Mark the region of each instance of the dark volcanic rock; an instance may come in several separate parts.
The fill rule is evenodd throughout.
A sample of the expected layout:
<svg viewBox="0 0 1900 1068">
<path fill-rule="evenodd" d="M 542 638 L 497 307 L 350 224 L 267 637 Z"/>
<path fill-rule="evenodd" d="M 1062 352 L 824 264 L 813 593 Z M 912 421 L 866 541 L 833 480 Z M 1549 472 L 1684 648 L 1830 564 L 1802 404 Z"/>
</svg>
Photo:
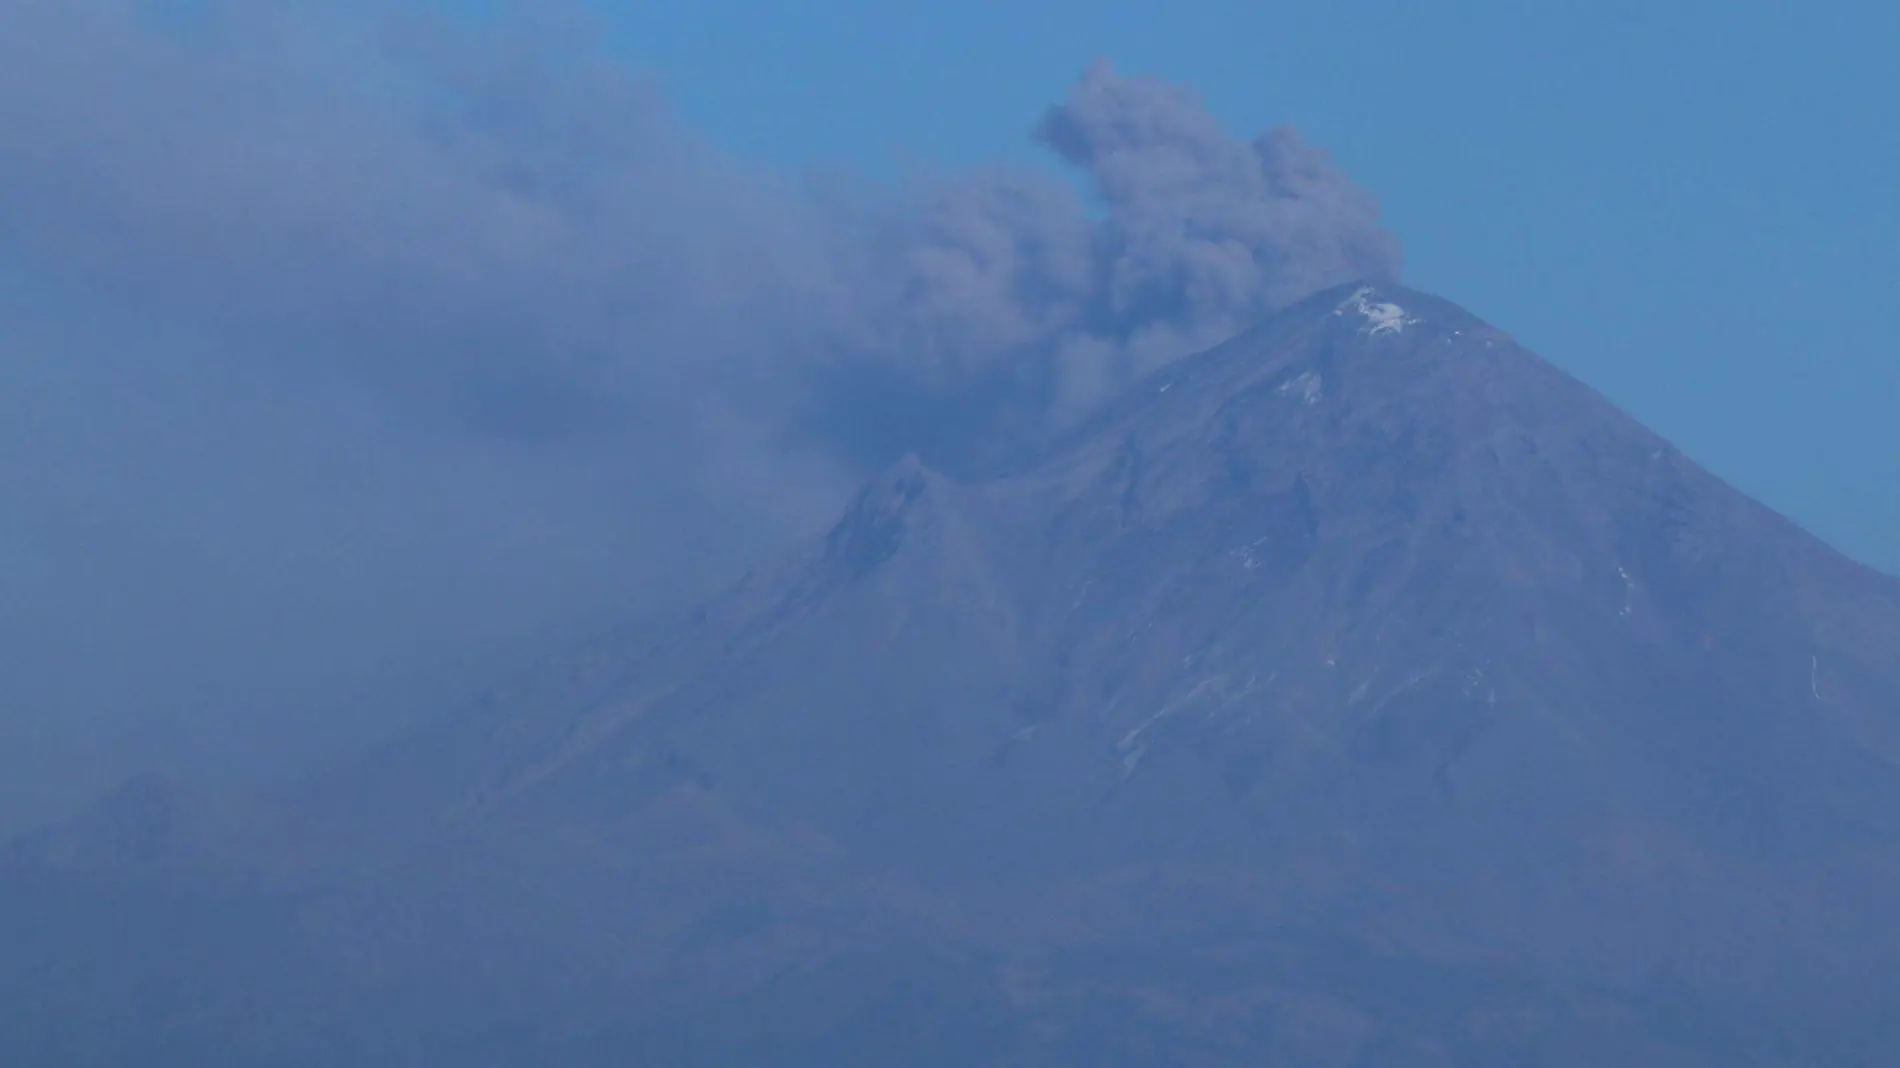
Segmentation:
<svg viewBox="0 0 1900 1068">
<path fill-rule="evenodd" d="M 1881 1064 L 1900 1041 L 1900 896 L 1900 582 L 1859 567 L 1709 475 L 1589 390 L 1451 304 L 1390 285 L 1324 292 L 1226 345 L 1171 367 L 1045 449 L 979 479 L 953 482 L 910 459 L 866 488 L 834 530 L 690 617 L 609 635 L 457 717 L 233 817 L 140 791 L 15 848 L 0 893 L 0 1042 L 9 1063 L 356 1064 L 1636 1065 Z"/>
</svg>

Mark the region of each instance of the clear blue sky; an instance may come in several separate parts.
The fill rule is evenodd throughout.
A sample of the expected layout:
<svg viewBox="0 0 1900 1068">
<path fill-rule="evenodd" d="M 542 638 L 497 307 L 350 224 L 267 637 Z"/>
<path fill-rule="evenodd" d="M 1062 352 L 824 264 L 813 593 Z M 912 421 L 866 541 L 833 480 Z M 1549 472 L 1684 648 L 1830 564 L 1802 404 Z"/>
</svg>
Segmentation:
<svg viewBox="0 0 1900 1068">
<path fill-rule="evenodd" d="M 1034 157 L 1025 131 L 1093 57 L 1191 85 L 1238 132 L 1289 121 L 1331 150 L 1353 176 L 1377 192 L 1408 253 L 1407 281 L 1457 300 L 1599 388 L 1719 473 L 1866 561 L 1900 572 L 1900 119 L 1900 7 L 1884 3 L 1472 1 L 1449 5 L 1347 0 L 1343 2 L 994 0 L 897 4 L 864 0 L 699 0 L 691 4 L 601 4 L 616 52 L 657 75 L 681 115 L 734 153 L 777 164 L 874 170 Z"/>
</svg>

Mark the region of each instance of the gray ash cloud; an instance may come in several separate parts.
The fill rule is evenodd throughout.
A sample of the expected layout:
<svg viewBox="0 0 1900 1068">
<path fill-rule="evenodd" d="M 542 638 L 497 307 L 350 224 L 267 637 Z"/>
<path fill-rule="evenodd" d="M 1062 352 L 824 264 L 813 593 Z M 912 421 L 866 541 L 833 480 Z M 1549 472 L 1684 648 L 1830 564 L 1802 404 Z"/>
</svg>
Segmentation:
<svg viewBox="0 0 1900 1068">
<path fill-rule="evenodd" d="M 1305 293 L 1346 278 L 1396 273 L 1399 253 L 1368 195 L 1290 130 L 1236 139 L 1179 87 L 1092 67 L 1034 131 L 1086 188 L 1039 171 L 999 167 L 892 183 L 827 183 L 737 162 L 671 118 L 654 86 L 588 45 L 584 26 L 551 18 L 471 29 L 388 4 L 198 3 L 182 13 L 130 0 L 23 0 L 0 7 L 0 483 L 9 505 L 0 533 L 8 584 L 0 629 L 23 655 L 0 692 L 33 737 L 143 738 L 124 723 L 152 724 L 135 752 L 287 749 L 296 724 L 380 717 L 424 662 L 460 679 L 472 654 L 590 619 L 636 613 L 696 591 L 791 532 L 823 522 L 866 469 L 912 450 L 950 466 L 1070 420 L 1135 375 L 1211 343 Z"/>
</svg>

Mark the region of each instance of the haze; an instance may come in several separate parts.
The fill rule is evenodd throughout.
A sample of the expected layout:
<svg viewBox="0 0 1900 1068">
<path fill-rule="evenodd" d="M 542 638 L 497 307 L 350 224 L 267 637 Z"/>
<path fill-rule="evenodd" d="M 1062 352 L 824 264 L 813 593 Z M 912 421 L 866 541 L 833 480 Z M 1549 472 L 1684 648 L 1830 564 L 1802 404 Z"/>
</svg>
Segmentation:
<svg viewBox="0 0 1900 1068">
<path fill-rule="evenodd" d="M 1369 5 L 1237 11 L 1221 5 L 943 9 L 908 18 L 850 3 L 793 24 L 766 4 L 520 16 L 463 8 L 19 0 L 0 9 L 0 796 L 0 829 L 61 815 L 132 772 L 163 768 L 251 780 L 378 737 L 601 625 L 681 603 L 833 515 L 862 476 L 910 450 L 948 467 L 980 463 L 984 447 L 1067 424 L 1133 376 L 1225 337 L 1296 296 L 1341 279 L 1400 272 L 1413 282 L 1458 293 L 1669 434 L 1710 466 L 1876 567 L 1900 568 L 1900 437 L 1888 415 L 1900 378 L 1882 308 L 1900 268 L 1890 193 L 1898 133 L 1877 102 L 1900 95 L 1887 61 L 1895 14 L 1877 5 L 1750 7 L 1466 9 L 1428 15 Z M 1180 217 L 1202 230 L 1185 243 L 1165 236 Z"/>
</svg>

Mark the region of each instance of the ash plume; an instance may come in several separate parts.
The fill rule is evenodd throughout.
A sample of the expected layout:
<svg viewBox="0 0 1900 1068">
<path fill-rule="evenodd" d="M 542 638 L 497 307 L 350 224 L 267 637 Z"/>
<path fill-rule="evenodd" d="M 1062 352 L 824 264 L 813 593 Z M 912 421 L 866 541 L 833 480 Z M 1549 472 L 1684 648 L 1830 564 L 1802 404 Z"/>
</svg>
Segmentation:
<svg viewBox="0 0 1900 1068">
<path fill-rule="evenodd" d="M 934 446 L 946 463 L 983 442 L 1008 441 L 1077 415 L 1131 380 L 1173 359 L 1215 344 L 1304 295 L 1358 277 L 1397 277 L 1401 258 L 1397 241 L 1379 225 L 1376 201 L 1289 127 L 1248 142 L 1229 135 L 1188 91 L 1157 79 L 1124 77 L 1099 61 L 1039 123 L 1036 137 L 1081 176 L 1103 210 L 1092 214 L 1075 187 L 1042 175 L 996 169 L 923 190 L 894 213 L 852 292 L 860 295 L 844 338 L 870 333 L 871 345 L 835 344 L 830 354 L 850 358 L 835 379 L 843 402 L 825 408 L 825 425 L 861 428 L 851 408 L 883 410 L 882 454 Z"/>
<path fill-rule="evenodd" d="M 21 655 L 0 684 L 0 705 L 20 709 L 0 747 L 62 789 L 158 760 L 256 762 L 377 730 L 460 684 L 497 649 L 522 649 L 594 620 L 640 614 L 699 591 L 791 533 L 822 523 L 865 469 L 912 450 L 951 466 L 1057 427 L 1140 373 L 1211 343 L 1316 287 L 1397 270 L 1399 254 L 1370 197 L 1289 130 L 1248 141 L 1230 136 L 1181 88 L 1093 66 L 1035 130 L 1090 192 L 1043 173 L 1005 167 L 848 189 L 737 162 L 671 119 L 655 87 L 589 45 L 584 22 L 548 18 L 472 28 L 389 2 L 324 8 L 275 0 L 159 6 L 132 0 L 21 0 L 0 7 L 0 485 L 9 506 L 0 520 L 0 632 Z"/>
</svg>

